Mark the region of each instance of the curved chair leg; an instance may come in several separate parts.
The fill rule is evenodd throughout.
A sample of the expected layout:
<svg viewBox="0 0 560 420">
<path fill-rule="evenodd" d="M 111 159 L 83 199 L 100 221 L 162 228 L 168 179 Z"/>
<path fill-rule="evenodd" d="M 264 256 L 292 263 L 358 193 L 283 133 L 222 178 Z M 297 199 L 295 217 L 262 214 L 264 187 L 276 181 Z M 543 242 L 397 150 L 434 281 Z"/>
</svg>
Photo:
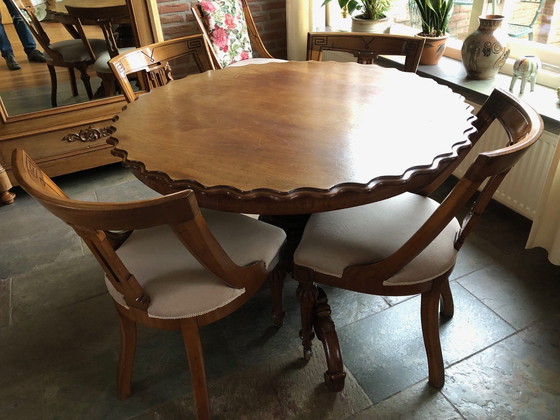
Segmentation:
<svg viewBox="0 0 560 420">
<path fill-rule="evenodd" d="M 79 95 L 76 82 L 76 78 L 74 70 L 72 67 L 70 67 L 68 68 L 70 83 L 71 83 L 71 87 L 72 95 L 75 97 Z"/>
<path fill-rule="evenodd" d="M 121 344 L 117 375 L 117 389 L 119 398 L 124 399 L 131 395 L 131 390 L 132 374 L 136 345 L 136 338 L 137 336 L 136 323 L 128 318 L 117 308 L 120 321 L 120 338 Z"/>
<path fill-rule="evenodd" d="M 423 337 L 428 360 L 429 378 L 429 384 L 435 388 L 439 388 L 443 387 L 445 380 L 444 366 L 439 333 L 439 319 L 438 312 L 441 290 L 441 281 L 434 281 L 432 290 L 421 295 L 421 318 Z"/>
<path fill-rule="evenodd" d="M 314 329 L 317 335 L 318 339 L 322 342 L 327 362 L 328 369 L 324 376 L 325 383 L 328 389 L 333 392 L 339 392 L 343 390 L 346 376 L 343 365 L 339 342 L 334 323 L 331 317 L 331 311 L 326 294 L 321 287 L 317 287 L 318 291 L 318 297 L 315 307 L 316 315 L 314 325 Z"/>
<path fill-rule="evenodd" d="M 273 325 L 277 327 L 281 327 L 286 313 L 283 306 L 283 285 L 285 274 L 285 272 L 280 268 L 278 264 L 275 268 L 269 275 L 271 289 L 272 311 L 273 321 Z"/>
<path fill-rule="evenodd" d="M 80 73 L 80 77 L 83 83 L 86 90 L 87 95 L 89 99 L 93 99 L 93 93 L 90 82 L 90 77 L 87 71 L 87 66 L 79 68 Z"/>
<path fill-rule="evenodd" d="M 454 303 L 450 287 L 448 277 L 443 282 L 441 288 L 441 310 L 440 312 L 443 318 L 449 319 L 453 317 L 454 313 Z"/>
<path fill-rule="evenodd" d="M 199 327 L 195 319 L 185 319 L 181 325 L 181 331 L 187 354 L 192 384 L 196 410 L 197 419 L 202 420 L 210 419 L 210 407 L 208 394 L 203 354 L 200 336 Z"/>
<path fill-rule="evenodd" d="M 54 66 L 49 65 L 47 66 L 49 71 L 51 82 L 51 103 L 52 107 L 57 107 L 57 80 L 56 71 L 54 67 Z"/>
<path fill-rule="evenodd" d="M 312 341 L 314 337 L 313 328 L 315 313 L 315 304 L 317 299 L 318 293 L 317 287 L 312 283 L 300 282 L 296 293 L 300 304 L 301 322 L 300 338 L 302 339 L 303 352 L 305 360 L 310 360 L 312 353 Z"/>
</svg>

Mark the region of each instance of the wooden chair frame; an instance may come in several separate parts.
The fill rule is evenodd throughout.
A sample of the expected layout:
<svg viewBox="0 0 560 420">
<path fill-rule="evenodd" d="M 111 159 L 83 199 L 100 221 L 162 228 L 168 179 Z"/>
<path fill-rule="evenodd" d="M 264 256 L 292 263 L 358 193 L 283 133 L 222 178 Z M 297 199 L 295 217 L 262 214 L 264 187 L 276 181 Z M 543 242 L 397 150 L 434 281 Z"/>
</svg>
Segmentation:
<svg viewBox="0 0 560 420">
<path fill-rule="evenodd" d="M 52 213 L 70 225 L 85 242 L 103 269 L 107 278 L 116 290 L 122 294 L 128 307 L 115 303 L 120 320 L 121 350 L 118 364 L 117 381 L 118 395 L 122 400 L 131 394 L 132 371 L 135 349 L 137 323 L 154 328 L 181 331 L 187 353 L 198 419 L 210 419 L 210 410 L 199 327 L 214 322 L 227 316 L 246 302 L 261 286 L 268 276 L 277 273 L 267 271 L 263 261 L 258 261 L 246 266 L 239 266 L 235 264 L 210 231 L 200 210 L 193 192 L 188 190 L 152 199 L 121 203 L 82 202 L 70 199 L 37 165 L 22 149 L 15 149 L 12 158 L 14 173 L 19 185 Z M 245 293 L 224 306 L 201 315 L 178 319 L 150 318 L 147 311 L 150 302 L 150 298 L 116 253 L 119 246 L 123 243 L 133 230 L 153 227 L 168 224 L 185 248 L 185 252 L 190 252 L 203 266 L 226 284 L 236 288 L 245 288 Z"/>
<path fill-rule="evenodd" d="M 404 71 L 411 72 L 416 72 L 420 59 L 425 41 L 425 38 L 387 34 L 357 33 L 315 32 L 308 34 L 307 49 L 307 60 L 322 61 L 324 51 L 338 51 L 351 54 L 357 58 L 358 63 L 365 64 L 371 64 L 377 59 L 379 55 L 394 55 L 405 56 Z"/>
<path fill-rule="evenodd" d="M 77 69 L 80 73 L 80 77 L 84 85 L 88 98 L 93 100 L 93 94 L 88 73 L 88 67 L 94 63 L 96 59 L 96 55 L 91 45 L 85 36 L 78 39 L 74 39 L 75 43 L 82 43 L 85 51 L 89 54 L 89 58 L 84 61 L 66 61 L 61 53 L 52 49 L 50 38 L 43 28 L 35 13 L 35 9 L 30 0 L 12 0 L 16 6 L 22 18 L 28 26 L 34 37 L 46 53 L 46 59 L 51 81 L 51 103 L 53 107 L 57 107 L 57 79 L 55 67 L 64 67 L 68 68 L 72 91 L 73 96 L 78 96 L 78 94 L 74 69 Z M 79 20 L 72 20 L 73 26 L 66 22 L 65 26 L 75 35 L 84 32 Z"/>
<path fill-rule="evenodd" d="M 119 6 L 97 7 L 86 7 L 66 6 L 69 15 L 74 18 L 80 23 L 76 27 L 81 39 L 88 39 L 83 29 L 83 24 L 89 20 L 93 20 L 101 27 L 104 38 L 106 42 L 107 49 L 110 59 L 120 54 L 114 34 L 113 23 L 125 20 L 130 17 L 127 4 Z M 115 77 L 111 71 L 105 72 L 96 71 L 97 75 L 101 78 L 105 97 L 109 97 L 115 95 Z"/>
<path fill-rule="evenodd" d="M 439 335 L 438 307 L 441 299 L 441 312 L 443 317 L 452 318 L 454 307 L 448 279 L 453 269 L 431 280 L 411 285 L 386 285 L 385 282 L 419 255 L 465 207 L 477 193 L 477 198 L 464 219 L 454 245 L 458 251 L 473 229 L 499 185 L 512 167 L 540 136 L 543 130 L 543 123 L 540 115 L 529 106 L 505 91 L 496 88 L 478 112 L 475 124 L 477 131 L 471 138 L 474 145 L 494 121 L 498 121 L 504 129 L 509 140 L 504 148 L 479 154 L 465 174 L 426 222 L 397 250 L 387 258 L 373 263 L 346 267 L 341 277 L 330 276 L 307 267 L 294 264 L 294 277 L 300 284 L 297 291 L 301 306 L 302 328 L 301 334 L 305 358 L 311 357 L 311 342 L 315 333 L 324 346 L 328 367 L 325 377 L 327 385 L 333 391 L 343 390 L 345 376 L 335 327 L 330 316 L 330 309 L 325 293 L 314 284 L 319 283 L 367 294 L 398 296 L 421 294 L 421 319 L 424 342 L 428 361 L 430 385 L 441 389 L 445 380 L 443 360 Z"/>
<path fill-rule="evenodd" d="M 215 69 L 208 46 L 201 34 L 197 34 L 169 40 L 144 46 L 119 55 L 110 60 L 109 64 L 128 102 L 133 102 L 137 97 L 130 83 L 128 75 L 133 74 L 139 74 L 145 90 L 149 92 L 151 89 L 162 86 L 173 80 L 169 61 L 182 57 L 191 57 L 200 72 Z"/>
<path fill-rule="evenodd" d="M 247 2 L 247 0 L 240 0 L 245 18 L 249 37 L 253 51 L 253 52 L 257 54 L 259 58 L 267 58 L 271 59 L 274 58 L 267 50 L 261 38 Z M 213 49 L 211 39 L 209 35 L 210 30 L 207 26 L 200 4 L 197 3 L 192 6 L 191 10 L 200 31 L 203 35 L 205 40 L 208 44 L 211 55 L 214 65 L 217 69 L 221 69 L 222 67 L 218 61 Z"/>
</svg>

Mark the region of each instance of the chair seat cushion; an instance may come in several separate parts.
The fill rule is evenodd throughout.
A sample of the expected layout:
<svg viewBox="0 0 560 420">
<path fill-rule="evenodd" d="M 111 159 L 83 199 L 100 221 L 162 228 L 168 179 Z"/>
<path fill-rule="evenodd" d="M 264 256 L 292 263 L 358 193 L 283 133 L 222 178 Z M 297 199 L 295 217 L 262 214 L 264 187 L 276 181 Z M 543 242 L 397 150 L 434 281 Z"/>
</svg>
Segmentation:
<svg viewBox="0 0 560 420">
<path fill-rule="evenodd" d="M 159 226 L 154 228 L 134 231 L 117 252 L 125 265 L 136 278 L 151 300 L 148 310 L 148 315 L 154 318 L 171 319 L 186 318 L 204 314 L 226 305 L 245 293 L 244 289 L 230 287 L 199 264 L 181 243 L 169 226 Z M 235 263 L 243 267 L 255 261 L 262 260 L 269 271 L 273 269 L 279 258 L 278 252 L 285 240 L 284 230 L 244 215 L 204 210 L 203 214 L 210 229 L 216 238 Z M 126 307 L 123 296 L 105 279 L 110 294 L 120 304 Z"/>
<path fill-rule="evenodd" d="M 440 204 L 431 199 L 408 192 L 392 198 L 363 206 L 312 215 L 307 224 L 301 241 L 294 255 L 294 262 L 298 265 L 308 267 L 318 272 L 341 278 L 345 268 L 352 265 L 374 263 L 387 257 L 393 253 L 410 238 L 435 210 Z M 457 252 L 454 247 L 455 236 L 461 227 L 455 218 L 427 248 L 392 277 L 386 280 L 384 284 L 390 285 L 414 284 L 431 280 L 451 269 L 455 263 Z"/>
<path fill-rule="evenodd" d="M 108 51 L 105 51 L 98 55 L 97 54 L 97 59 L 94 64 L 94 70 L 98 73 L 113 73 L 109 66 L 108 62 L 111 58 Z M 120 54 L 136 49 L 135 47 L 125 47 L 123 48 L 119 48 L 119 54 Z"/>
<path fill-rule="evenodd" d="M 249 59 L 253 57 L 252 49 L 244 13 L 240 0 L 198 0 L 208 27 L 210 40 L 217 59 L 220 64 L 223 68 L 235 62 Z"/>
<path fill-rule="evenodd" d="M 243 61 L 238 61 L 229 65 L 228 67 L 242 66 L 246 65 L 255 64 L 279 63 L 284 63 L 288 60 L 269 58 L 249 58 L 251 59 L 241 60 Z"/>
<path fill-rule="evenodd" d="M 51 49 L 61 54 L 65 62 L 77 62 L 92 61 L 88 51 L 81 40 L 77 39 L 72 39 L 53 43 L 50 46 Z M 97 57 L 102 53 L 106 51 L 106 43 L 104 39 L 88 39 L 93 51 Z"/>
</svg>

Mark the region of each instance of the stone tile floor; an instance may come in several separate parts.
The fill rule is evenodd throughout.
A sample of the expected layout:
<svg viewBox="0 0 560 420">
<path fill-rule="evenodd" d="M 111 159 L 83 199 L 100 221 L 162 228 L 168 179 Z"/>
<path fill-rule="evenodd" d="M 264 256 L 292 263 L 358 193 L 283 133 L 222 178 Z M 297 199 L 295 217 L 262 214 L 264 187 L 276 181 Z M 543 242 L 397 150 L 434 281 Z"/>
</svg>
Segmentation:
<svg viewBox="0 0 560 420">
<path fill-rule="evenodd" d="M 326 367 L 320 344 L 315 344 L 316 354 L 308 364 L 302 360 L 298 336 L 299 318 L 294 281 L 286 279 L 285 297 L 288 314 L 284 326 L 278 330 L 271 326 L 269 290 L 265 288 L 246 305 L 228 318 L 202 329 L 212 408 L 216 419 L 517 419 L 559 419 L 560 402 L 560 268 L 549 263 L 542 249 L 524 250 L 531 222 L 493 202 L 484 220 L 462 250 L 451 282 L 456 305 L 455 318 L 440 325 L 446 369 L 446 385 L 439 391 L 427 386 L 427 370 L 419 319 L 419 298 L 383 298 L 327 289 L 341 343 L 348 379 L 343 393 L 329 393 L 322 383 L 322 373 Z M 0 419 L 165 419 L 194 418 L 188 368 L 179 332 L 157 331 L 140 327 L 132 396 L 123 402 L 116 398 L 115 371 L 118 354 L 117 318 L 96 262 L 72 231 L 16 188 L 16 204 L 0 207 L 0 409 Z M 62 177 L 56 180 L 71 197 L 84 200 L 123 201 L 155 195 L 118 164 Z"/>
</svg>

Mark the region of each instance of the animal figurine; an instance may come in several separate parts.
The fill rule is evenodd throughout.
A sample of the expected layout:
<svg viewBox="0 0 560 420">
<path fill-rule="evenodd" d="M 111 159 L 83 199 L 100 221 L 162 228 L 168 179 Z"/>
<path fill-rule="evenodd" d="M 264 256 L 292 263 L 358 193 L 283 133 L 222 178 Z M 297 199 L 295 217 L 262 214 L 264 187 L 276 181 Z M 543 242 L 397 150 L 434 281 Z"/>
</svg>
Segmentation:
<svg viewBox="0 0 560 420">
<path fill-rule="evenodd" d="M 533 91 L 535 86 L 537 74 L 541 67 L 541 62 L 538 57 L 531 55 L 526 55 L 516 60 L 513 67 L 514 74 L 513 74 L 509 89 L 512 93 L 517 79 L 521 80 L 520 92 L 521 96 L 524 93 L 525 85 L 529 81 L 531 86 L 530 90 Z"/>
</svg>

